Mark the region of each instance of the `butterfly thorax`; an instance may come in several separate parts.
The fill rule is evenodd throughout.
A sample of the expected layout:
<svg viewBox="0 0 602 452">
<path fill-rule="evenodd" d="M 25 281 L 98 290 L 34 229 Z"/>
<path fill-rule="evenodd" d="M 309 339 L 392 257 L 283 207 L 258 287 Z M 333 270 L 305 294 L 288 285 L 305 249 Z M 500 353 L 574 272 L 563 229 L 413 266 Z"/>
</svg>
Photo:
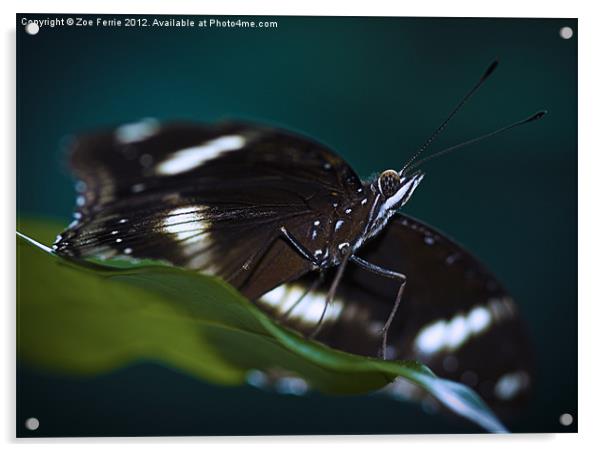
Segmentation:
<svg viewBox="0 0 602 452">
<path fill-rule="evenodd" d="M 328 200 L 329 208 L 327 215 L 322 215 L 314 220 L 307 226 L 304 239 L 309 244 L 309 248 L 321 268 L 325 268 L 338 265 L 346 255 L 356 250 L 363 244 L 370 220 L 370 213 L 373 208 L 376 196 L 367 184 L 357 190 L 357 196 L 341 198 L 337 193 L 332 193 Z"/>
<path fill-rule="evenodd" d="M 328 219 L 330 234 L 326 240 L 325 249 L 318 248 L 317 253 L 322 256 L 321 267 L 327 267 L 339 264 L 347 253 L 354 253 L 369 239 L 377 235 L 386 225 L 397 209 L 406 203 L 423 177 L 422 173 L 417 173 L 408 177 L 402 176 L 390 169 L 380 174 L 378 179 L 364 183 L 356 192 L 341 204 L 335 196 L 332 201 L 332 212 Z M 310 233 L 312 238 L 319 238 L 313 228 Z"/>
</svg>

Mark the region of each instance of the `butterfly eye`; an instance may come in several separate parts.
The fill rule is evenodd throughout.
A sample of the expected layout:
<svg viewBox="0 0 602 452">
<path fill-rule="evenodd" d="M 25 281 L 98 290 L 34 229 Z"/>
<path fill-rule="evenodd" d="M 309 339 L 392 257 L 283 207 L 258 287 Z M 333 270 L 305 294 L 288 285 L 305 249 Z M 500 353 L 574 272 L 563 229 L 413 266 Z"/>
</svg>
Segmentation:
<svg viewBox="0 0 602 452">
<path fill-rule="evenodd" d="M 399 190 L 400 186 L 400 177 L 398 173 L 394 170 L 386 170 L 379 175 L 378 181 L 378 185 L 380 193 L 387 198 L 392 196 Z"/>
</svg>

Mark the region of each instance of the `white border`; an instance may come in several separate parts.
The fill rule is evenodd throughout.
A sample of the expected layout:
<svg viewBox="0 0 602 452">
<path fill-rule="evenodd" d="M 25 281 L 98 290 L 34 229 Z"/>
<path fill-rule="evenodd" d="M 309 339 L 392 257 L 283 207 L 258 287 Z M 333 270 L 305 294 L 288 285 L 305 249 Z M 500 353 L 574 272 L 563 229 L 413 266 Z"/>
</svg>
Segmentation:
<svg viewBox="0 0 602 452">
<path fill-rule="evenodd" d="M 0 381 L 3 392 L 0 414 L 1 440 L 11 448 L 18 443 L 21 451 L 41 445 L 52 450 L 81 449 L 84 444 L 91 449 L 117 449 L 139 447 L 145 450 L 162 450 L 170 443 L 196 450 L 216 445 L 257 450 L 297 451 L 322 445 L 363 452 L 373 444 L 381 450 L 406 447 L 440 451 L 471 450 L 506 451 L 510 447 L 544 447 L 548 450 L 566 452 L 578 440 L 594 443 L 599 429 L 597 421 L 602 405 L 598 380 L 602 374 L 600 324 L 602 317 L 602 299 L 597 281 L 601 279 L 598 270 L 602 254 L 599 238 L 602 230 L 600 211 L 602 188 L 596 173 L 602 168 L 599 126 L 600 110 L 602 103 L 600 84 L 602 77 L 600 58 L 600 15 L 592 2 L 502 0 L 491 2 L 462 0 L 413 2 L 297 0 L 293 2 L 256 0 L 252 1 L 239 0 L 167 1 L 147 0 L 139 3 L 110 0 L 99 2 L 29 0 L 14 3 L 2 2 L 0 19 L 3 25 L 2 89 L 4 93 L 0 136 L 4 139 L 1 157 L 3 202 L 1 206 L 3 259 L 0 273 L 5 294 L 2 298 L 2 336 Z M 15 37 L 15 12 L 82 13 L 129 13 L 275 15 L 439 16 L 488 17 L 578 17 L 579 23 L 579 267 L 579 434 L 550 435 L 476 436 L 404 436 L 227 438 L 165 438 L 14 440 L 14 433 L 15 287 L 14 261 L 15 193 Z M 557 190 L 564 190 L 560 179 Z M 542 306 L 542 316 L 547 306 Z"/>
</svg>

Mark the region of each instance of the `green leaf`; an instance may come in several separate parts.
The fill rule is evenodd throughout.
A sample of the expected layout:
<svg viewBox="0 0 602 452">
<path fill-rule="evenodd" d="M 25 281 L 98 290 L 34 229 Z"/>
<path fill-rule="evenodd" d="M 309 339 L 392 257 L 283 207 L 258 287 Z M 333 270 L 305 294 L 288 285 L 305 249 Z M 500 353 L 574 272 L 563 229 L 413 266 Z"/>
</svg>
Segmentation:
<svg viewBox="0 0 602 452">
<path fill-rule="evenodd" d="M 78 263 L 61 258 L 31 240 L 20 238 L 18 242 L 17 276 L 18 358 L 31 365 L 55 372 L 85 375 L 107 372 L 135 361 L 148 360 L 159 362 L 211 382 L 227 385 L 242 385 L 250 369 L 283 370 L 304 378 L 314 390 L 330 394 L 361 394 L 379 389 L 398 378 L 404 378 L 424 389 L 452 411 L 493 432 L 505 432 L 504 427 L 476 393 L 464 385 L 436 377 L 428 368 L 415 361 L 387 361 L 344 353 L 315 342 L 277 324 L 230 286 L 219 279 L 150 261 L 135 263 L 124 261 Z M 47 223 L 30 221 L 19 224 L 23 233 L 49 244 L 60 226 Z"/>
</svg>

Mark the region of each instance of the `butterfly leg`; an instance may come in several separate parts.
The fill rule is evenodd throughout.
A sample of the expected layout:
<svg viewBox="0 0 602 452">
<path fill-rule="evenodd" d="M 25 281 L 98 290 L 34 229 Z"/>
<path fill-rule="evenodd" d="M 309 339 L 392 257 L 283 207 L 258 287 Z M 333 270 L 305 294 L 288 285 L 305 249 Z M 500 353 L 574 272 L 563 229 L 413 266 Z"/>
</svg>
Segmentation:
<svg viewBox="0 0 602 452">
<path fill-rule="evenodd" d="M 387 336 L 388 330 L 392 322 L 399 307 L 407 279 L 404 274 L 392 271 L 366 261 L 354 255 L 350 257 L 352 261 L 362 268 L 366 270 L 384 277 L 400 281 L 400 286 L 395 301 L 394 305 L 381 331 L 382 338 L 381 358 L 386 359 Z"/>
<path fill-rule="evenodd" d="M 295 250 L 303 257 L 314 264 L 314 265 L 319 266 L 319 262 L 317 260 L 306 247 L 299 242 L 294 236 L 293 237 L 283 225 L 280 229 L 282 235 Z"/>
<path fill-rule="evenodd" d="M 260 260 L 277 239 L 283 237 L 289 244 L 296 251 L 304 258 L 316 265 L 318 265 L 315 259 L 306 248 L 301 245 L 297 239 L 288 232 L 283 225 L 280 229 L 282 235 L 275 235 L 268 241 L 264 243 L 264 245 L 246 260 L 243 265 L 239 267 L 225 279 L 230 282 L 231 282 L 243 272 L 247 272 L 247 274 L 242 282 L 237 285 L 241 286 L 245 285 L 249 279 L 253 276 L 253 269 L 249 273 L 248 270 L 252 268 L 252 264 Z"/>
<path fill-rule="evenodd" d="M 321 329 L 326 311 L 333 299 L 342 276 L 350 256 L 350 254 L 346 254 L 343 258 L 339 266 L 338 266 L 334 281 L 332 283 L 326 298 L 323 310 L 314 330 L 310 335 L 311 338 L 315 338 Z M 288 232 L 283 225 L 280 229 L 283 235 L 298 253 L 318 267 L 320 266 L 320 262 L 300 243 Z"/>
<path fill-rule="evenodd" d="M 320 318 L 317 323 L 314 330 L 309 337 L 315 338 L 320 331 L 323 324 L 323 320 L 328 307 L 333 300 L 338 286 L 342 277 L 347 264 L 351 255 L 347 253 L 343 258 L 337 269 L 335 277 L 329 289 Z"/>
<path fill-rule="evenodd" d="M 313 291 L 323 283 L 324 279 L 324 275 L 321 270 L 318 275 L 318 276 L 304 292 L 282 316 L 284 320 L 288 319 L 288 318 L 292 312 L 307 295 Z"/>
</svg>

